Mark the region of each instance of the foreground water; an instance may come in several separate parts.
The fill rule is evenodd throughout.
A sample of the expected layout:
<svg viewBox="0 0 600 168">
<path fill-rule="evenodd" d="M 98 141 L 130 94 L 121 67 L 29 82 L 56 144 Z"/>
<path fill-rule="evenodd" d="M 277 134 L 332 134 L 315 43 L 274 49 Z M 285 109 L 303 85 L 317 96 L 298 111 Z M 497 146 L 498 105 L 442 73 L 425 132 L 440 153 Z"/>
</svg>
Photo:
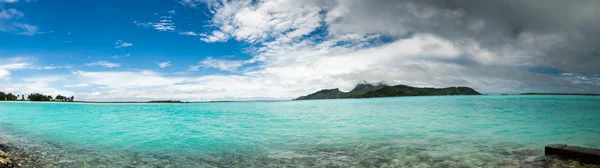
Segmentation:
<svg viewBox="0 0 600 168">
<path fill-rule="evenodd" d="M 0 102 L 0 141 L 8 141 L 20 149 L 33 153 L 29 166 L 54 167 L 325 167 L 463 167 L 538 166 L 536 162 L 543 153 L 543 147 L 548 144 L 559 143 L 600 148 L 600 97 L 574 96 L 442 96 L 438 97 L 416 97 L 299 101 L 173 104 L 103 104 Z"/>
</svg>

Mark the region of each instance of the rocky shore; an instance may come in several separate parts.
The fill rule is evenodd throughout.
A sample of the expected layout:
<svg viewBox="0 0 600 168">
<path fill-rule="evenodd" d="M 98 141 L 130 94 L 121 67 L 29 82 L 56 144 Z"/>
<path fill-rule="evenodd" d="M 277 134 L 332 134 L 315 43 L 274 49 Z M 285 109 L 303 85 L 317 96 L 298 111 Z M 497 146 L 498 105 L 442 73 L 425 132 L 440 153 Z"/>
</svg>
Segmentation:
<svg viewBox="0 0 600 168">
<path fill-rule="evenodd" d="M 35 162 L 37 155 L 31 151 L 21 150 L 20 148 L 5 141 L 0 140 L 0 168 L 10 168 L 33 167 L 39 167 L 39 165 L 36 165 Z"/>
<path fill-rule="evenodd" d="M 10 168 L 14 167 L 13 162 L 6 152 L 4 151 L 5 145 L 7 143 L 1 142 L 0 143 L 0 168 Z"/>
<path fill-rule="evenodd" d="M 423 153 L 422 148 L 398 148 L 407 153 L 402 157 L 396 156 L 392 153 L 386 152 L 374 154 L 360 150 L 325 148 L 317 148 L 294 151 L 295 155 L 304 157 L 276 157 L 286 155 L 276 153 L 270 156 L 265 156 L 252 159 L 230 154 L 215 156 L 197 156 L 183 162 L 187 163 L 194 162 L 193 166 L 185 166 L 179 163 L 182 159 L 177 156 L 157 155 L 136 155 L 132 159 L 128 159 L 130 163 L 118 163 L 121 161 L 108 158 L 87 158 L 90 160 L 82 160 L 74 158 L 64 158 L 68 156 L 55 157 L 51 151 L 26 148 L 0 140 L 0 168 L 59 167 L 72 168 L 79 167 L 195 167 L 321 167 L 382 167 L 386 168 L 401 167 L 463 167 L 467 168 L 484 167 L 519 168 L 600 168 L 600 165 L 587 164 L 572 160 L 567 160 L 556 157 L 540 155 L 541 151 L 536 149 L 517 147 L 512 148 L 498 147 L 492 147 L 497 153 L 493 154 L 505 158 L 498 162 L 490 159 L 474 157 L 469 159 L 453 158 L 456 156 L 436 156 Z"/>
</svg>

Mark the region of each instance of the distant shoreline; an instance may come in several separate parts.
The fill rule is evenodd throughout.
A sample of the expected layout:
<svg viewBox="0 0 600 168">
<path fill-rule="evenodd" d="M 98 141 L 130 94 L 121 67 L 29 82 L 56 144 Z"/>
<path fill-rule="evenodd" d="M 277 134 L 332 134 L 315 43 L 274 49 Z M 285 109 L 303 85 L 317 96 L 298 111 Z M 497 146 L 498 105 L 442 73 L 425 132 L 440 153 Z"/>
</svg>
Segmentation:
<svg viewBox="0 0 600 168">
<path fill-rule="evenodd" d="M 0 101 L 1 102 L 29 102 L 52 103 L 75 103 L 98 104 L 183 104 L 206 103 L 219 103 L 242 102 L 270 102 L 293 101 L 298 101 L 293 99 L 285 100 L 255 100 L 233 101 L 173 101 L 117 101 L 113 102 L 89 101 L 74 101 L 70 102 L 58 101 L 38 101 L 22 100 L 18 100 Z M 536 95 L 553 96 L 600 96 L 600 94 L 571 93 L 516 93 L 514 94 L 492 94 L 470 95 L 427 95 L 405 96 L 393 96 L 396 97 L 418 97 L 441 96 L 532 96 Z M 384 98 L 394 98 L 392 97 L 366 97 L 364 98 L 338 98 L 341 99 L 361 99 Z M 306 99 L 309 100 L 333 100 L 331 99 Z"/>
<path fill-rule="evenodd" d="M 600 94 L 596 94 L 582 93 L 522 93 L 518 95 L 569 95 L 586 96 L 600 96 Z"/>
</svg>

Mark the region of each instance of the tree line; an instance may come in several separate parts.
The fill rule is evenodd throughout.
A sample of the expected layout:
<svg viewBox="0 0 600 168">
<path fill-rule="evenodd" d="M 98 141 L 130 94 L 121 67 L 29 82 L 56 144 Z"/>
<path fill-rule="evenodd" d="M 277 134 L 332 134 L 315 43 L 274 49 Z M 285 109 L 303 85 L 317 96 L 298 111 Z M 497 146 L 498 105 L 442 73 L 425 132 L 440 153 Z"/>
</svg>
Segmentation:
<svg viewBox="0 0 600 168">
<path fill-rule="evenodd" d="M 16 101 L 20 100 L 23 101 L 27 100 L 32 101 L 56 101 L 69 102 L 73 102 L 74 100 L 74 96 L 66 97 L 67 96 L 58 95 L 54 98 L 50 95 L 45 95 L 38 93 L 33 93 L 27 96 L 27 99 L 25 99 L 25 95 L 15 95 L 11 93 L 8 93 L 0 92 L 0 101 Z"/>
</svg>

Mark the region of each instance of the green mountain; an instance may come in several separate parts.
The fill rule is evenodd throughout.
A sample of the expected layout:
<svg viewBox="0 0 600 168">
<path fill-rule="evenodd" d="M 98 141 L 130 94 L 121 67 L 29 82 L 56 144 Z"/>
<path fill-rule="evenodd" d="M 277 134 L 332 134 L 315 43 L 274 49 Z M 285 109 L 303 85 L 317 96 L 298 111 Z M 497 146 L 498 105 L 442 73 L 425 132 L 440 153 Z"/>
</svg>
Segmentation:
<svg viewBox="0 0 600 168">
<path fill-rule="evenodd" d="M 306 96 L 302 96 L 293 100 L 325 99 L 332 99 L 355 98 L 365 98 L 386 97 L 409 96 L 421 96 L 444 95 L 481 95 L 480 93 L 471 88 L 467 87 L 459 87 L 437 88 L 421 88 L 404 85 L 389 86 L 382 84 L 376 84 L 362 83 L 357 85 L 354 89 L 349 92 L 343 92 L 338 89 L 325 89 Z"/>
</svg>

